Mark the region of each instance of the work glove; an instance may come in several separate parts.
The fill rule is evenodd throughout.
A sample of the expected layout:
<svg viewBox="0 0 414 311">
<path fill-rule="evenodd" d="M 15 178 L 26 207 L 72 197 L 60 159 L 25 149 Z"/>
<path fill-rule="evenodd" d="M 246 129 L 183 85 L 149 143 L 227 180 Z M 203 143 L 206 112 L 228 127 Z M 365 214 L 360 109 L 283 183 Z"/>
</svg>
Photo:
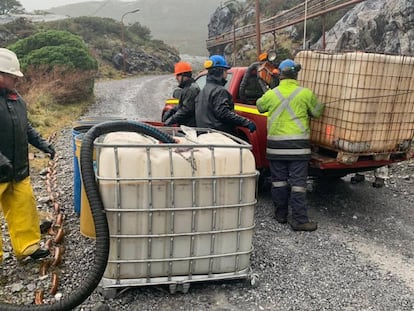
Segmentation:
<svg viewBox="0 0 414 311">
<path fill-rule="evenodd" d="M 256 127 L 255 123 L 250 121 L 248 125 L 247 126 L 251 134 L 252 133 L 255 131 L 256 131 Z"/>
<path fill-rule="evenodd" d="M 165 126 L 173 126 L 177 122 L 173 121 L 173 118 L 168 118 L 164 123 Z"/>
<path fill-rule="evenodd" d="M 43 150 L 45 153 L 50 154 L 50 158 L 53 159 L 54 159 L 54 157 L 56 153 L 56 152 L 52 144 L 48 144 L 50 145 L 46 146 L 44 150 Z"/>
<path fill-rule="evenodd" d="M 175 112 L 175 110 L 173 109 L 169 109 L 171 110 L 166 111 L 162 117 L 162 122 L 166 122 L 166 120 L 170 118 Z"/>
<path fill-rule="evenodd" d="M 5 157 L 0 157 L 0 176 L 11 176 L 13 171 L 13 167 L 9 159 Z"/>
</svg>

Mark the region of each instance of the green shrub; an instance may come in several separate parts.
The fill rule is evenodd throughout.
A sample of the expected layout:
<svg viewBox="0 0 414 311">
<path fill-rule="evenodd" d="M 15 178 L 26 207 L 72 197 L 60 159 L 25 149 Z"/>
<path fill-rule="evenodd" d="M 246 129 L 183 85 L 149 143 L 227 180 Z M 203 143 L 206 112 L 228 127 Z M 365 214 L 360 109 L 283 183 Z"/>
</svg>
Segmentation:
<svg viewBox="0 0 414 311">
<path fill-rule="evenodd" d="M 91 56 L 87 47 L 81 38 L 67 31 L 61 31 L 50 30 L 40 32 L 18 41 L 8 47 L 16 53 L 24 70 L 29 66 L 33 66 L 48 65 L 51 70 L 56 65 L 61 65 L 66 66 L 70 69 L 79 70 L 90 70 L 97 69 L 97 61 Z"/>
<path fill-rule="evenodd" d="M 25 94 L 30 94 L 33 84 L 40 88 L 40 84 L 44 86 L 44 90 L 39 94 L 45 94 L 57 103 L 71 103 L 83 100 L 93 95 L 93 87 L 97 69 L 98 67 L 96 59 L 92 56 L 83 40 L 78 36 L 66 31 L 49 30 L 39 32 L 16 42 L 8 47 L 16 53 L 19 58 L 22 69 L 25 73 Z"/>
<path fill-rule="evenodd" d="M 26 69 L 29 65 L 35 67 L 40 65 L 49 64 L 50 69 L 57 65 L 65 66 L 69 69 L 74 70 L 90 70 L 97 69 L 97 62 L 84 50 L 76 47 L 65 45 L 59 46 L 49 46 L 43 47 L 32 52 L 26 56 L 21 59 L 22 67 Z"/>
</svg>

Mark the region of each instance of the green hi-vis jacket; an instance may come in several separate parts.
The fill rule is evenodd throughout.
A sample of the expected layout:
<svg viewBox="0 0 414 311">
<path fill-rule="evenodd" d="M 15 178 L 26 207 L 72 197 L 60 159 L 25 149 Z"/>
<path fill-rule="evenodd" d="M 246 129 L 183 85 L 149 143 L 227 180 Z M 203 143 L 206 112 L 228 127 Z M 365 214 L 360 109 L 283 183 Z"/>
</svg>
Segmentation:
<svg viewBox="0 0 414 311">
<path fill-rule="evenodd" d="M 266 92 L 262 97 L 258 99 L 256 105 L 260 113 L 268 112 L 267 127 L 267 149 L 266 151 L 268 160 L 306 160 L 310 158 L 311 151 L 310 142 L 310 130 L 309 121 L 310 117 L 320 117 L 325 106 L 318 101 L 316 96 L 310 89 L 299 87 L 297 80 L 293 79 L 284 79 L 280 81 L 279 86 Z"/>
</svg>

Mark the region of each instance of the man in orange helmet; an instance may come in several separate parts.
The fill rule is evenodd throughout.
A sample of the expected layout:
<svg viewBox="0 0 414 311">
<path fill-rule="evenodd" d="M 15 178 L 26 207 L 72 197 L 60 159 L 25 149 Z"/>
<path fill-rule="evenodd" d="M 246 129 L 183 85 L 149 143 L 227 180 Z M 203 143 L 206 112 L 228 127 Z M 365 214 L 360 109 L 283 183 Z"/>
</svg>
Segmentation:
<svg viewBox="0 0 414 311">
<path fill-rule="evenodd" d="M 195 106 L 195 97 L 199 94 L 200 90 L 199 86 L 192 77 L 192 66 L 187 62 L 181 61 L 176 63 L 174 69 L 174 73 L 178 83 L 178 87 L 182 89 L 180 94 L 179 101 L 178 105 L 166 112 L 163 117 L 163 121 L 165 125 L 170 126 L 175 124 L 188 126 L 195 127 L 195 114 L 194 110 Z"/>
</svg>

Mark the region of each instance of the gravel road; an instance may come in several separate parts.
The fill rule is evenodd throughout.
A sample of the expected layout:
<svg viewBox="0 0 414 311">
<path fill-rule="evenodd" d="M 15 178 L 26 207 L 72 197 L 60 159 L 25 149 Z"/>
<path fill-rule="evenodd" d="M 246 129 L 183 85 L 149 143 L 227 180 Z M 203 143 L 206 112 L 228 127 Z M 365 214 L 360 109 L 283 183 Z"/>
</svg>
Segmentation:
<svg viewBox="0 0 414 311">
<path fill-rule="evenodd" d="M 414 161 L 390 166 L 390 176 L 384 188 L 372 188 L 373 175 L 366 173 L 366 181 L 359 184 L 350 184 L 350 176 L 334 181 L 316 183 L 313 192 L 308 193 L 309 211 L 312 220 L 319 221 L 319 229 L 314 232 L 294 232 L 286 225 L 279 224 L 272 218 L 273 210 L 269 193 L 259 193 L 255 214 L 256 226 L 253 241 L 254 251 L 250 262 L 252 271 L 258 275 L 258 283 L 253 287 L 248 280 L 213 281 L 192 283 L 188 293 L 171 294 L 167 286 L 156 285 L 123 289 L 114 299 L 106 299 L 97 290 L 75 310 L 173 310 L 200 311 L 204 310 L 225 311 L 280 310 L 384 310 L 414 310 Z M 68 296 L 81 283 L 93 260 L 94 241 L 79 234 L 79 219 L 73 211 L 73 161 L 71 129 L 64 129 L 58 136 L 56 144 L 58 155 L 58 178 L 60 201 L 65 211 L 65 243 L 66 251 L 60 269 L 61 279 L 58 293 Z M 175 82 L 172 76 L 145 76 L 116 81 L 104 81 L 96 84 L 96 104 L 86 116 L 125 117 L 140 120 L 158 120 L 164 99 L 172 92 Z M 34 266 L 17 264 L 12 256 L 3 266 L 4 283 L 1 297 L 5 302 L 7 291 L 13 291 L 12 303 L 30 303 L 33 298 L 33 287 L 38 284 L 38 280 L 24 281 L 16 275 Z M 45 197 L 44 183 L 39 176 L 34 176 L 38 198 Z M 43 201 L 38 207 L 45 209 L 47 204 Z M 52 302 L 55 298 L 49 296 L 46 302 Z"/>
</svg>

